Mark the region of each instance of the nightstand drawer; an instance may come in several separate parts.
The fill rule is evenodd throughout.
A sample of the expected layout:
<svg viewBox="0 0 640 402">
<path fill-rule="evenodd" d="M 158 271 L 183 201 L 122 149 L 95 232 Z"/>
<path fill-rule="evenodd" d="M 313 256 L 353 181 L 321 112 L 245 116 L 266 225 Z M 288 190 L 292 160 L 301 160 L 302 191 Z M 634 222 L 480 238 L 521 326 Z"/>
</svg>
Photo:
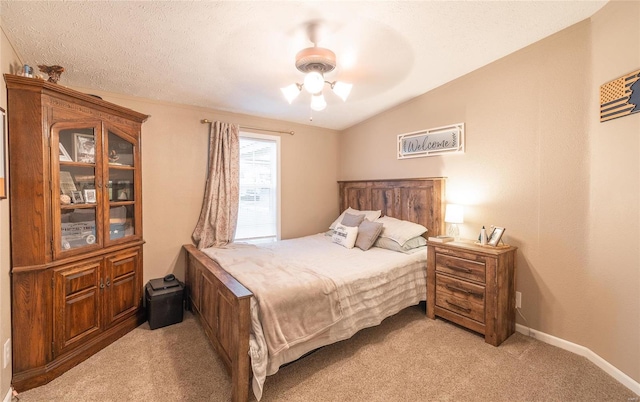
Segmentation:
<svg viewBox="0 0 640 402">
<path fill-rule="evenodd" d="M 459 277 L 483 283 L 485 283 L 485 263 L 437 253 L 436 256 L 436 272 L 442 272 Z"/>
<path fill-rule="evenodd" d="M 485 323 L 485 287 L 449 277 L 445 275 L 436 274 L 436 305 L 472 319 L 481 323 Z"/>
</svg>

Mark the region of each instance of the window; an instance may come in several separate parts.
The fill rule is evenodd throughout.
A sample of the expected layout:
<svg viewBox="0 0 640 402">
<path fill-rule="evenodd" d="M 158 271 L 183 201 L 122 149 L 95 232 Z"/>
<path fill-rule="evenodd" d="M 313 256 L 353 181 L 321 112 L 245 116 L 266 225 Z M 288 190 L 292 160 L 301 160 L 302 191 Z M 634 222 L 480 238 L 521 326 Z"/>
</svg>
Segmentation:
<svg viewBox="0 0 640 402">
<path fill-rule="evenodd" d="M 279 171 L 280 137 L 246 133 L 240 132 L 240 189 L 238 221 L 235 240 L 256 243 L 276 241 L 280 238 L 279 212 L 280 208 Z"/>
</svg>

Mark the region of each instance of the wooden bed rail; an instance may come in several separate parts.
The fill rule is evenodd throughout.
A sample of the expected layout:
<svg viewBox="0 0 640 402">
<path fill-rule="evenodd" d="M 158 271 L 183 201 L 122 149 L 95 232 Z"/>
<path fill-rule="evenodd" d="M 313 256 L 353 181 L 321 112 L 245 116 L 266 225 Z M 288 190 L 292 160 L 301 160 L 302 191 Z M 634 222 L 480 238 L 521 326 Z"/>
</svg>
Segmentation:
<svg viewBox="0 0 640 402">
<path fill-rule="evenodd" d="M 191 309 L 200 322 L 211 343 L 225 365 L 231 376 L 232 386 L 232 402 L 246 402 L 248 398 L 251 376 L 249 350 L 249 338 L 251 321 L 250 312 L 250 299 L 253 294 L 239 282 L 205 254 L 192 245 L 188 244 L 183 246 L 186 256 L 185 278 L 187 294 L 187 307 Z"/>
</svg>

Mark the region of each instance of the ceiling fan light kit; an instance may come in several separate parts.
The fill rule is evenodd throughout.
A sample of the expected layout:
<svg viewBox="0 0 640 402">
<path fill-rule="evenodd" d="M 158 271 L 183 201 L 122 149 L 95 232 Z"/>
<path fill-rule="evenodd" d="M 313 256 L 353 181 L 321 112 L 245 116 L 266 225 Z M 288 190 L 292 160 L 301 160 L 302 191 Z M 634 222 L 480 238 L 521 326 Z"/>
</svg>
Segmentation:
<svg viewBox="0 0 640 402">
<path fill-rule="evenodd" d="M 336 58 L 335 53 L 328 49 L 315 46 L 314 47 L 306 48 L 297 53 L 295 65 L 300 72 L 306 73 L 302 84 L 296 83 L 280 89 L 290 105 L 299 94 L 303 88 L 312 95 L 310 108 L 315 111 L 320 111 L 326 108 L 326 101 L 322 92 L 325 84 L 329 85 L 335 94 L 345 101 L 349 95 L 353 84 L 336 81 L 333 82 L 325 81 L 323 74 L 333 71 L 336 66 Z"/>
<path fill-rule="evenodd" d="M 320 111 L 325 109 L 326 107 L 326 102 L 322 93 L 312 95 L 311 102 L 310 108 L 315 111 Z"/>
<path fill-rule="evenodd" d="M 304 82 L 303 86 L 309 93 L 313 95 L 317 94 L 321 92 L 325 83 L 324 78 L 322 74 L 316 71 L 310 71 L 305 75 Z"/>
</svg>

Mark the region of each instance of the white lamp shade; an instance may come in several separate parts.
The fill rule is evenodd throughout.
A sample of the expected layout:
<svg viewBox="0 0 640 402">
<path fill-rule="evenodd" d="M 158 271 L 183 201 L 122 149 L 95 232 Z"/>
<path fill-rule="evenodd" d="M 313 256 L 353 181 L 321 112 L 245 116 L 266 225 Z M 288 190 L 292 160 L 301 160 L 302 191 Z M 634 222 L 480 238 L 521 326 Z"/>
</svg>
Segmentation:
<svg viewBox="0 0 640 402">
<path fill-rule="evenodd" d="M 321 111 L 325 109 L 327 105 L 323 95 L 321 93 L 317 95 L 313 95 L 311 99 L 311 109 L 315 111 Z"/>
<path fill-rule="evenodd" d="M 334 93 L 340 97 L 343 101 L 347 101 L 346 100 L 349 95 L 353 85 L 351 84 L 346 83 L 338 81 L 333 84 L 332 88 Z"/>
<path fill-rule="evenodd" d="M 462 205 L 452 204 L 446 204 L 445 222 L 450 223 L 460 224 L 464 222 L 463 219 L 463 209 Z"/>
<path fill-rule="evenodd" d="M 290 104 L 292 103 L 294 99 L 298 96 L 301 91 L 301 89 L 298 85 L 294 83 L 284 88 L 281 88 L 282 93 Z"/>
<path fill-rule="evenodd" d="M 313 95 L 317 94 L 322 91 L 325 83 L 324 78 L 319 72 L 315 71 L 310 71 L 312 72 L 307 73 L 304 79 L 304 87 L 309 93 Z"/>
</svg>

